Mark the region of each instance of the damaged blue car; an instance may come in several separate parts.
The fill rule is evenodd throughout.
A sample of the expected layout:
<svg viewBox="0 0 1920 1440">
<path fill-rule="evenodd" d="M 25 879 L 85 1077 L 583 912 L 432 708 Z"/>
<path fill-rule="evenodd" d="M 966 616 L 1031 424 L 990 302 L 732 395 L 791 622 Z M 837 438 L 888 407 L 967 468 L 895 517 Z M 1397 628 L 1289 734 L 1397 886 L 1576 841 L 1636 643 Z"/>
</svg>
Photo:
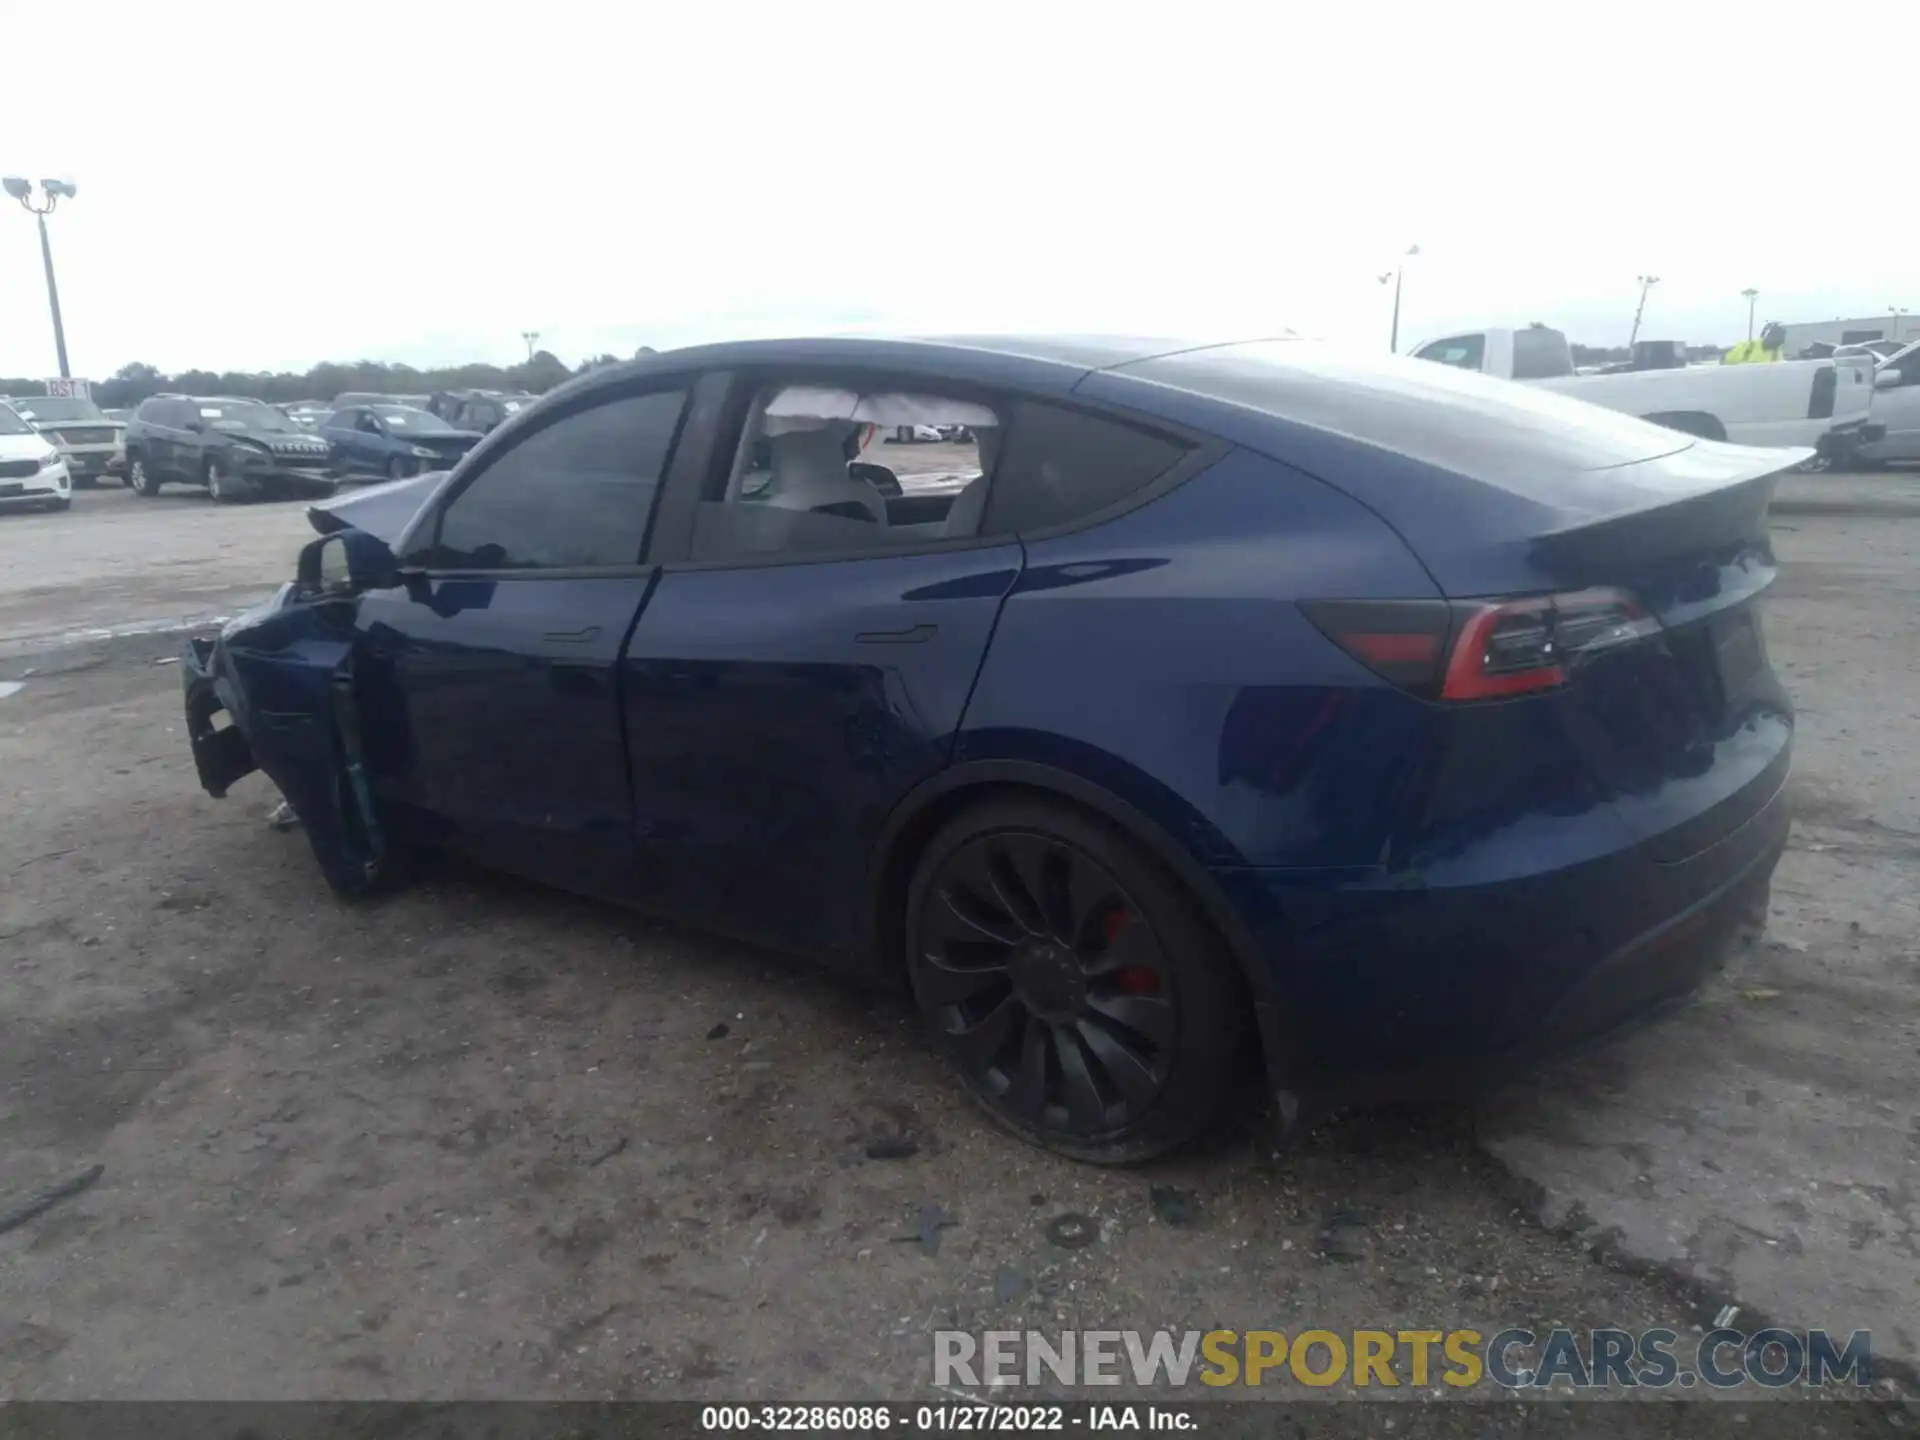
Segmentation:
<svg viewBox="0 0 1920 1440">
<path fill-rule="evenodd" d="M 1786 830 L 1793 711 L 1766 657 L 1759 600 L 1775 575 L 1766 515 L 1775 480 L 1806 453 L 1717 445 L 1550 394 L 1440 367 L 1288 340 L 1207 345 L 1075 339 L 846 340 L 750 342 L 652 355 L 583 375 L 495 429 L 454 466 L 311 506 L 316 536 L 275 598 L 186 651 L 186 717 L 201 782 L 216 797 L 258 768 L 285 792 L 332 887 L 351 897 L 403 882 L 417 857 L 440 850 L 904 985 L 980 1105 L 1019 1136 L 1085 1160 L 1136 1161 L 1195 1137 L 1254 1087 L 1294 1124 L 1320 1101 L 1486 1081 L 1636 1019 L 1693 988 L 1763 917 Z M 947 437 L 903 452 L 874 443 L 906 425 Z"/>
</svg>

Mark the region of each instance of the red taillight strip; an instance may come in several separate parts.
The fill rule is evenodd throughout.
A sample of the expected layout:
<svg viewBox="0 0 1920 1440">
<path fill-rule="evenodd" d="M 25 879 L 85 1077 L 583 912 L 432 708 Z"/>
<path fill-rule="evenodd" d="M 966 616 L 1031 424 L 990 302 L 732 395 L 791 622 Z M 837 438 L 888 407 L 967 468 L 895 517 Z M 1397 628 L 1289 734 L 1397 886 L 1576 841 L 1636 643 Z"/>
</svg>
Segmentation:
<svg viewBox="0 0 1920 1440">
<path fill-rule="evenodd" d="M 1430 664 L 1437 658 L 1442 637 L 1434 634 L 1412 633 L 1346 632 L 1340 635 L 1340 640 L 1349 650 L 1367 661 L 1379 664 Z"/>
</svg>

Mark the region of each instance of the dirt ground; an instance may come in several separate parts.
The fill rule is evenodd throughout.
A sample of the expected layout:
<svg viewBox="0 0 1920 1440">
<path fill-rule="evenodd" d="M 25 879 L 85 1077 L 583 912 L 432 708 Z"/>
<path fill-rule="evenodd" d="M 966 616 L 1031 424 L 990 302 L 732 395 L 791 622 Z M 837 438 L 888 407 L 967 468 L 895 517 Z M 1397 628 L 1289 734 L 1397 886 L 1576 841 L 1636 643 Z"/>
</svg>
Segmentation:
<svg viewBox="0 0 1920 1440">
<path fill-rule="evenodd" d="M 258 776 L 218 803 L 197 789 L 181 724 L 176 636 L 136 633 L 167 618 L 224 614 L 285 578 L 305 528 L 298 505 L 217 509 L 188 491 L 153 502 L 118 491 L 82 493 L 68 515 L 0 517 L 0 682 L 0 766 L 10 790 L 0 866 L 0 1208 L 97 1164 L 98 1183 L 0 1239 L 0 1397 L 652 1397 L 778 1400 L 928 1397 L 933 1329 L 1621 1326 L 1698 1332 L 1728 1298 L 1726 1269 L 1641 1257 L 1566 1221 L 1565 1185 L 1588 1217 L 1605 1210 L 1613 1180 L 1489 1153 L 1468 1114 L 1345 1116 L 1281 1155 L 1253 1120 L 1202 1149 L 1136 1172 L 1105 1172 L 1036 1153 L 985 1123 L 945 1075 L 902 1000 L 608 907 L 455 867 L 379 905 L 347 906 L 330 896 L 299 832 L 274 832 Z M 1917 1037 L 1866 1075 L 1838 1053 L 1872 1006 L 1874 1043 L 1915 1021 L 1913 865 L 1920 810 L 1907 736 L 1920 705 L 1910 625 L 1920 574 L 1920 482 L 1820 476 L 1794 482 L 1821 513 L 1782 514 L 1777 542 L 1787 564 L 1769 640 L 1804 708 L 1796 783 L 1807 816 L 1774 896 L 1776 947 L 1707 997 L 1706 1011 L 1744 988 L 1783 992 L 1746 1008 L 1792 1020 L 1812 1088 L 1888 1112 L 1883 1205 L 1906 1219 L 1879 1261 L 1912 1275 Z M 1587 1090 L 1531 1092 L 1512 1130 L 1560 1144 L 1608 1104 L 1603 1077 Z M 1863 1407 L 1820 1406 L 1804 1433 L 1886 1433 L 1886 1418 Z M 1092 1243 L 1063 1249 L 1048 1228 L 1064 1214 L 1092 1217 Z M 1482 1407 L 1458 1406 L 1460 1434 L 1506 1424 Z M 1764 1108 L 1786 1114 L 1812 1100 L 1780 1088 Z M 869 1158 L 871 1142 L 892 1138 L 906 1158 Z M 1647 1114 L 1647 1145 L 1681 1145 Z M 1775 1317 L 1848 1327 L 1848 1314 Z"/>
</svg>

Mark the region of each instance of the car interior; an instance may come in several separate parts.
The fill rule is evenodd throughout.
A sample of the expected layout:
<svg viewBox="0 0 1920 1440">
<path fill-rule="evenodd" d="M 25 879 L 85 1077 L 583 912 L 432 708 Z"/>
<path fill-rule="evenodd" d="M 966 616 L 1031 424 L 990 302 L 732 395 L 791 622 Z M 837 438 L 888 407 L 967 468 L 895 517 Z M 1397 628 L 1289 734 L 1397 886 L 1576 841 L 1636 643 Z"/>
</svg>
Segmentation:
<svg viewBox="0 0 1920 1440">
<path fill-rule="evenodd" d="M 1002 431 L 1002 419 L 985 404 L 922 394 L 790 384 L 767 386 L 755 397 L 723 489 L 700 505 L 693 540 L 694 559 L 796 551 L 829 552 L 892 547 L 974 535 L 984 512 L 988 480 Z M 924 427 L 943 436 L 924 460 L 909 448 L 899 459 L 904 475 L 877 460 L 880 434 L 896 434 L 909 427 Z"/>
</svg>

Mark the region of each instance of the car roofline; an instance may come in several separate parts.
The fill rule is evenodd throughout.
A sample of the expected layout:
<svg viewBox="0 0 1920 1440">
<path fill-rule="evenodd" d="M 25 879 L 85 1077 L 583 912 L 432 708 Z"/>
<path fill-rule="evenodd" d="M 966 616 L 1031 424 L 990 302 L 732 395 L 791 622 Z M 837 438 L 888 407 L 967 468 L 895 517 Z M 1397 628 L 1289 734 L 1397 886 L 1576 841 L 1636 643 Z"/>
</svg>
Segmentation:
<svg viewBox="0 0 1920 1440">
<path fill-rule="evenodd" d="M 784 364 L 841 365 L 849 369 L 885 368 L 891 362 L 925 363 L 944 355 L 964 355 L 1002 362 L 1034 373 L 1051 372 L 1057 389 L 1066 393 L 1087 376 L 1167 357 L 1271 339 L 1296 340 L 1298 335 L 1237 337 L 1206 340 L 1160 337 L 1149 347 L 1097 358 L 1098 363 L 1049 352 L 1051 348 L 1070 345 L 1122 347 L 1128 343 L 1124 337 L 1038 332 L 984 336 L 791 336 L 719 341 L 662 351 L 609 365 L 572 378 L 537 398 L 545 401 L 561 395 L 577 396 L 624 385 L 640 377 L 681 373 L 688 370 L 757 369 Z"/>
</svg>

